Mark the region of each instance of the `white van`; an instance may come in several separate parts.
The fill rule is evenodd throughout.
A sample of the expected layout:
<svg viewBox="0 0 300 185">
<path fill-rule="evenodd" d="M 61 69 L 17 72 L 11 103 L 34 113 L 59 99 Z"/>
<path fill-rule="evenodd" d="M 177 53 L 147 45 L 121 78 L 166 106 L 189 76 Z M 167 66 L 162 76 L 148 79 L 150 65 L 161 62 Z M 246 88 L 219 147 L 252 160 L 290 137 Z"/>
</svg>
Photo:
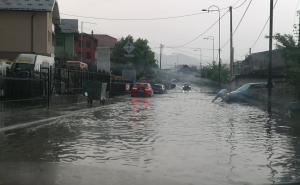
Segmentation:
<svg viewBox="0 0 300 185">
<path fill-rule="evenodd" d="M 41 72 L 47 73 L 51 66 L 51 68 L 54 68 L 55 66 L 55 61 L 53 57 L 44 56 L 40 55 L 32 54 L 20 54 L 17 58 L 15 62 L 13 64 L 11 68 L 11 71 L 14 77 L 20 77 L 24 78 L 37 76 L 38 73 Z"/>
<path fill-rule="evenodd" d="M 41 68 L 50 68 L 50 67 L 54 68 L 55 62 L 54 58 L 52 57 L 45 56 L 33 54 L 20 54 L 17 58 L 15 63 L 13 64 L 12 69 L 12 70 L 25 71 L 29 71 L 40 72 Z"/>
</svg>

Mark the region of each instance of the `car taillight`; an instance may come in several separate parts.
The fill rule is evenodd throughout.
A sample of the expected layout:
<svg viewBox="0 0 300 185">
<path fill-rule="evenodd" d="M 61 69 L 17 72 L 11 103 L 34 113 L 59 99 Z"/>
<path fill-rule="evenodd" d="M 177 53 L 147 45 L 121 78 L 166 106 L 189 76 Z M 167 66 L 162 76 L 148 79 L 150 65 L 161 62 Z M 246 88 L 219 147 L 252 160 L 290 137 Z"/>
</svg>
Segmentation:
<svg viewBox="0 0 300 185">
<path fill-rule="evenodd" d="M 131 89 L 134 91 L 137 91 L 138 89 L 139 88 L 135 86 Z"/>
<path fill-rule="evenodd" d="M 144 91 L 149 92 L 151 91 L 151 88 L 147 87 L 144 89 Z"/>
</svg>

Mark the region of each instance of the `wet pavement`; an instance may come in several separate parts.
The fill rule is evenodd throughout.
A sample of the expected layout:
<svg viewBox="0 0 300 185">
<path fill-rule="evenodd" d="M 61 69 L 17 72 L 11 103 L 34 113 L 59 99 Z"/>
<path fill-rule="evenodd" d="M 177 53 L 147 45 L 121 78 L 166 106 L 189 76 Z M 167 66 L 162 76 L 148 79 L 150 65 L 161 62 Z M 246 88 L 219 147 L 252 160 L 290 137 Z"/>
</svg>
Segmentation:
<svg viewBox="0 0 300 185">
<path fill-rule="evenodd" d="M 173 90 L 164 95 L 158 95 L 152 98 L 134 98 L 126 97 L 121 101 L 106 106 L 66 112 L 63 116 L 44 121 L 41 125 L 0 133 L 0 185 L 39 184 L 103 184 L 107 185 L 128 184 L 188 184 L 282 184 L 300 181 L 300 136 L 286 120 L 275 114 L 270 117 L 265 111 L 253 106 L 239 104 L 211 103 L 213 96 L 210 89 L 193 87 L 193 92 L 183 93 L 179 89 Z"/>
</svg>

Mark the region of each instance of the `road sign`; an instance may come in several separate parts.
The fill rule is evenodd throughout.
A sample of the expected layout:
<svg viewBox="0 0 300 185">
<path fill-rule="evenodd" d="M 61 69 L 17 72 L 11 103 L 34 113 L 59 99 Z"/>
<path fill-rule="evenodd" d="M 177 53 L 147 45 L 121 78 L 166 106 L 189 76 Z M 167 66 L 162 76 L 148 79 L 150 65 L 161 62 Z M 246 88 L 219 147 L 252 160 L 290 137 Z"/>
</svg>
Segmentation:
<svg viewBox="0 0 300 185">
<path fill-rule="evenodd" d="M 135 50 L 135 46 L 132 44 L 134 43 L 128 42 L 127 43 L 124 47 L 124 50 L 128 53 L 126 54 L 130 54 Z"/>
</svg>

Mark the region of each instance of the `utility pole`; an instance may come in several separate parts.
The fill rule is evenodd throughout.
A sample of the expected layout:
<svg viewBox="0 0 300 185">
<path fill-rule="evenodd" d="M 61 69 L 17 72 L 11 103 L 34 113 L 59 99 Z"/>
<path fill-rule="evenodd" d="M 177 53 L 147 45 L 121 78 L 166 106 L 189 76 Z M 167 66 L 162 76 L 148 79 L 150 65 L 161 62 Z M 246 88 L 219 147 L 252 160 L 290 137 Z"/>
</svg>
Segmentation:
<svg viewBox="0 0 300 185">
<path fill-rule="evenodd" d="M 162 69 L 162 58 L 163 46 L 164 48 L 163 44 L 160 44 L 160 69 Z"/>
<path fill-rule="evenodd" d="M 83 62 L 83 29 L 84 23 L 96 25 L 96 23 L 91 22 L 87 22 L 81 21 L 81 41 L 80 46 L 81 44 L 80 48 L 81 46 L 81 52 L 80 59 L 81 57 L 81 62 Z"/>
<path fill-rule="evenodd" d="M 202 48 L 198 48 L 198 49 L 193 50 L 195 51 L 199 51 L 199 55 L 200 53 L 199 57 L 200 55 L 200 68 L 199 68 L 201 71 L 202 61 Z"/>
<path fill-rule="evenodd" d="M 297 13 L 299 17 L 299 24 L 298 27 L 299 25 L 298 30 L 298 47 L 300 47 L 300 11 L 297 12 Z"/>
<path fill-rule="evenodd" d="M 218 74 L 219 80 L 218 79 L 219 83 L 219 87 L 221 87 L 221 11 L 219 7 L 215 5 L 210 6 L 208 9 L 205 9 L 201 10 L 207 12 L 218 11 L 219 17 L 218 21 L 219 23 L 219 47 L 218 51 L 219 57 L 219 66 L 218 64 L 219 68 L 218 66 L 219 70 L 218 69 L 219 73 L 219 76 Z M 215 10 L 209 10 L 213 7 L 217 9 Z"/>
<path fill-rule="evenodd" d="M 268 74 L 268 112 L 271 113 L 272 109 L 272 85 L 273 87 L 272 78 L 272 62 L 273 58 L 272 54 L 273 46 L 273 9 L 274 3 L 273 5 L 273 0 L 270 0 L 270 19 L 269 42 L 269 57 Z"/>
<path fill-rule="evenodd" d="M 208 36 L 202 39 L 207 40 L 212 40 L 212 56 L 213 54 L 212 62 L 216 61 L 215 60 L 215 48 L 214 39 L 215 41 L 214 36 Z"/>
<path fill-rule="evenodd" d="M 249 48 L 249 57 L 252 53 L 252 48 Z"/>
<path fill-rule="evenodd" d="M 81 22 L 81 62 L 83 62 L 83 26 L 84 22 Z"/>
<path fill-rule="evenodd" d="M 233 20 L 232 15 L 232 8 L 230 5 L 229 9 L 230 13 L 230 70 L 231 78 L 233 78 L 233 71 L 234 59 L 233 44 L 233 22 L 232 18 Z"/>
</svg>

